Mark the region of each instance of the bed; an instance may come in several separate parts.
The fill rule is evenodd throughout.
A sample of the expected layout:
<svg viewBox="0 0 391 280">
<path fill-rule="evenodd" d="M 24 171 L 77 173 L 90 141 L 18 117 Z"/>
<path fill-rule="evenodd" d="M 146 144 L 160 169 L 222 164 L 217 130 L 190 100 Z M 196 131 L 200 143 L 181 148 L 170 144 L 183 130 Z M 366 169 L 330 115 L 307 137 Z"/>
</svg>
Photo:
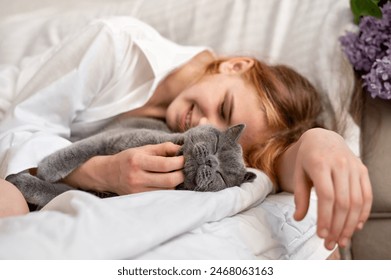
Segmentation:
<svg viewBox="0 0 391 280">
<path fill-rule="evenodd" d="M 292 194 L 284 193 L 273 194 L 271 181 L 261 171 L 251 170 L 258 175 L 255 181 L 214 193 L 203 193 L 183 191 L 159 191 L 102 199 L 81 191 L 69 191 L 57 197 L 41 210 L 24 216 L 0 219 L 0 259 L 325 259 L 332 253 L 323 247 L 323 241 L 316 236 L 316 195 L 312 193 L 309 213 L 303 221 L 298 222 L 293 219 L 294 205 Z M 141 0 L 103 1 L 53 1 L 33 0 L 26 6 L 22 0 L 17 0 L 10 4 L 0 3 L 1 16 L 0 27 L 0 120 L 10 103 L 12 92 L 7 89 L 18 66 L 31 56 L 38 54 L 95 18 L 117 15 L 133 16 L 147 22 L 168 38 L 182 44 L 210 46 L 220 54 L 236 54 L 251 55 L 271 63 L 287 63 L 309 78 L 320 91 L 326 108 L 323 118 L 328 121 L 330 114 L 337 114 L 346 119 L 344 137 L 354 152 L 359 155 L 360 130 L 343 105 L 343 101 L 350 98 L 353 87 L 353 72 L 340 49 L 337 37 L 352 27 L 348 0 L 333 1 L 289 0 L 202 0 L 198 1 L 168 0 L 146 1 Z"/>
</svg>

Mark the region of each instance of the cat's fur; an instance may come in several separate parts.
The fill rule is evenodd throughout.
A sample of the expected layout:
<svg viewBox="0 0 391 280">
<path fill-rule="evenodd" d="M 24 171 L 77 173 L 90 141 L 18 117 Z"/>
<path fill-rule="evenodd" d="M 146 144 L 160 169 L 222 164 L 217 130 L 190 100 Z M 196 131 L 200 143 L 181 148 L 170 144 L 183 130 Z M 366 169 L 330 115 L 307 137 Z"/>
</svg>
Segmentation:
<svg viewBox="0 0 391 280">
<path fill-rule="evenodd" d="M 228 187 L 237 186 L 244 182 L 253 180 L 256 175 L 246 170 L 242 156 L 242 150 L 238 140 L 245 126 L 241 124 L 232 127 L 223 132 L 211 126 L 199 126 L 182 133 L 171 133 L 165 124 L 158 120 L 143 118 L 130 118 L 114 122 L 101 132 L 88 138 L 76 142 L 71 145 L 52 154 L 45 158 L 38 164 L 37 177 L 33 176 L 26 172 L 8 176 L 7 180 L 16 185 L 29 203 L 41 207 L 48 203 L 54 197 L 68 190 L 75 189 L 59 182 L 76 168 L 92 157 L 98 155 L 112 155 L 129 148 L 166 142 L 171 142 L 182 145 L 181 152 L 185 158 L 184 172 L 185 176 L 184 184 L 178 185 L 177 189 L 201 191 L 218 191 Z"/>
</svg>

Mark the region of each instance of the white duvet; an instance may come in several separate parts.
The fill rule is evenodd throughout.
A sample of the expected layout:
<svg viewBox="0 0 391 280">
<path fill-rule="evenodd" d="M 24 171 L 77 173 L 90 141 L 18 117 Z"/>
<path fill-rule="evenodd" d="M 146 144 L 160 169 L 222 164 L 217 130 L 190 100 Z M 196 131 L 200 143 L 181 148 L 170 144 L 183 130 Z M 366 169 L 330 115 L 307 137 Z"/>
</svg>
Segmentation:
<svg viewBox="0 0 391 280">
<path fill-rule="evenodd" d="M 52 200 L 42 211 L 19 217 L 0 219 L 0 258 L 5 259 L 292 259 L 325 258 L 331 253 L 324 249 L 321 240 L 314 235 L 316 228 L 316 213 L 314 208 L 300 224 L 292 219 L 294 208 L 290 194 L 271 195 L 265 199 L 272 189 L 272 185 L 266 176 L 259 171 L 251 170 L 258 174 L 255 182 L 213 193 L 207 193 L 184 191 L 160 191 L 103 199 L 98 198 L 88 193 L 79 191 L 69 191 Z"/>
<path fill-rule="evenodd" d="M 270 194 L 273 186 L 263 173 L 253 170 L 258 176 L 255 182 L 213 193 L 201 193 L 182 191 L 160 191 L 103 199 L 81 191 L 67 192 L 54 199 L 43 210 L 20 217 L 0 219 L 0 258 L 5 259 L 324 259 L 331 253 L 323 248 L 323 241 L 316 236 L 316 196 L 312 195 L 310 209 L 305 219 L 299 223 L 293 220 L 294 207 L 293 196 L 285 193 Z M 208 45 L 220 53 L 253 55 L 261 59 L 289 64 L 308 77 L 324 95 L 325 101 L 329 104 L 328 113 L 341 112 L 340 100 L 348 97 L 351 91 L 351 70 L 343 59 L 338 42 L 338 37 L 349 25 L 351 15 L 348 9 L 348 0 L 277 0 L 273 1 L 265 0 L 157 0 L 151 1 L 135 0 L 117 1 L 113 3 L 108 0 L 102 5 L 96 2 L 85 0 L 85 6 L 78 1 L 54 1 L 51 6 L 0 20 L 0 118 L 9 105 L 12 96 L 7 96 L 2 89 L 13 85 L 5 84 L 17 74 L 18 65 L 24 57 L 39 53 L 58 42 L 71 31 L 80 28 L 89 20 L 100 16 L 117 15 L 129 15 L 140 18 L 153 26 L 166 37 L 183 44 Z M 345 137 L 355 152 L 359 153 L 359 129 L 349 118 Z M 11 3 L 0 3 L 0 10 L 6 5 L 25 7 L 23 0 L 15 0 Z M 30 0 L 38 5 L 44 0 Z"/>
</svg>

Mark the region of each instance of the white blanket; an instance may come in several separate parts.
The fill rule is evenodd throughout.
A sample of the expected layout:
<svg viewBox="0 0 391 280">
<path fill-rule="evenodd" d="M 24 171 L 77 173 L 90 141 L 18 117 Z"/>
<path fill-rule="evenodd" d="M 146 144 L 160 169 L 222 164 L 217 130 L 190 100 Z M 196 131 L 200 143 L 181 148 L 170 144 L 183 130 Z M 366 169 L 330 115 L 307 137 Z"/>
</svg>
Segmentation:
<svg viewBox="0 0 391 280">
<path fill-rule="evenodd" d="M 322 242 L 314 235 L 316 220 L 315 210 L 311 209 L 310 214 L 300 223 L 293 221 L 292 216 L 294 208 L 290 194 L 271 195 L 264 201 L 272 189 L 272 184 L 262 172 L 251 170 L 257 173 L 257 181 L 214 193 L 207 193 L 184 191 L 158 191 L 104 199 L 100 199 L 86 192 L 72 191 L 62 194 L 49 203 L 42 211 L 19 217 L 0 219 L 0 259 L 256 259 L 303 259 L 312 258 L 321 259 L 326 257 L 331 253 L 324 249 Z"/>
</svg>

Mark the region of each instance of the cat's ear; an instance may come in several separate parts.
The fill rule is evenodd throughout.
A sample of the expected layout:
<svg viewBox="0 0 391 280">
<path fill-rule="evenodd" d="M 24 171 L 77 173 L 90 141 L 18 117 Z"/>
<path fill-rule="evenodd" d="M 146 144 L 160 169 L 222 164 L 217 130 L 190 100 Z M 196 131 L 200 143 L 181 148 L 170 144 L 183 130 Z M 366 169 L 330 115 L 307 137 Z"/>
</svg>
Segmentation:
<svg viewBox="0 0 391 280">
<path fill-rule="evenodd" d="M 257 176 L 255 173 L 251 172 L 246 172 L 244 179 L 244 182 L 242 183 L 247 182 L 253 182 Z"/>
<path fill-rule="evenodd" d="M 243 124 L 239 124 L 234 126 L 233 126 L 227 129 L 226 134 L 227 136 L 235 142 L 237 142 L 243 132 L 245 128 L 245 125 Z"/>
</svg>

